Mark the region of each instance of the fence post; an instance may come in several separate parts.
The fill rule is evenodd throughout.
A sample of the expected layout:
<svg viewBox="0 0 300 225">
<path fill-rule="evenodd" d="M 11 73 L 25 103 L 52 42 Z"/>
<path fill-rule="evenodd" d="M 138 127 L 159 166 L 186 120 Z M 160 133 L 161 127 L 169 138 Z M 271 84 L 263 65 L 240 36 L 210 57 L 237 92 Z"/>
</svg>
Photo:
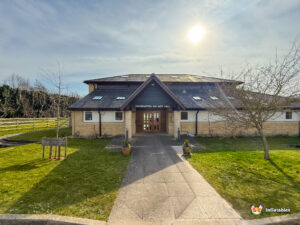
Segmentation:
<svg viewBox="0 0 300 225">
<path fill-rule="evenodd" d="M 69 117 L 69 129 L 71 126 L 71 117 Z"/>
<path fill-rule="evenodd" d="M 49 118 L 47 118 L 47 129 L 49 127 L 48 124 Z"/>
<path fill-rule="evenodd" d="M 18 119 L 16 119 L 16 130 L 18 130 Z"/>
<path fill-rule="evenodd" d="M 35 129 L 35 121 L 33 117 L 33 129 Z"/>
</svg>

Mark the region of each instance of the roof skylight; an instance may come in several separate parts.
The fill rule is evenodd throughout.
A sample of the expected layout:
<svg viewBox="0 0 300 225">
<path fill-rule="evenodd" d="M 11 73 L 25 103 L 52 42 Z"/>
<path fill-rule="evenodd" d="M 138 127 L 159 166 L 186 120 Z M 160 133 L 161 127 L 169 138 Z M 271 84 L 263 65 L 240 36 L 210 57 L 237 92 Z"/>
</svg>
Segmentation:
<svg viewBox="0 0 300 225">
<path fill-rule="evenodd" d="M 197 96 L 193 96 L 193 99 L 198 101 L 203 99 L 200 98 L 202 97 Z"/>
<path fill-rule="evenodd" d="M 95 96 L 94 95 L 93 100 L 101 100 L 103 96 Z"/>
<path fill-rule="evenodd" d="M 119 96 L 115 98 L 118 100 L 124 100 L 126 98 L 123 96 Z"/>
<path fill-rule="evenodd" d="M 128 75 L 123 75 L 120 77 L 124 78 L 128 78 Z"/>
<path fill-rule="evenodd" d="M 209 97 L 213 100 L 218 100 L 218 97 L 214 96 L 211 96 Z"/>
</svg>

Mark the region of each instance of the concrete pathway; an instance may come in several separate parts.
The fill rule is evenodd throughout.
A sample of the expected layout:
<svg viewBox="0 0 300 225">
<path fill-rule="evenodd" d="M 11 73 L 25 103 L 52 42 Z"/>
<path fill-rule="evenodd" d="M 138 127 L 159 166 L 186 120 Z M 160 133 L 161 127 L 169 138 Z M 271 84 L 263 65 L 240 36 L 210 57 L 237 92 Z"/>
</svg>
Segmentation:
<svg viewBox="0 0 300 225">
<path fill-rule="evenodd" d="M 242 219 L 223 198 L 219 196 L 216 192 L 197 171 L 194 170 L 187 162 L 180 158 L 174 149 L 180 149 L 174 146 L 179 145 L 171 137 L 165 134 L 142 134 L 137 136 L 133 145 L 133 154 L 116 201 L 109 218 L 108 224 L 211 224 L 241 224 Z"/>
</svg>

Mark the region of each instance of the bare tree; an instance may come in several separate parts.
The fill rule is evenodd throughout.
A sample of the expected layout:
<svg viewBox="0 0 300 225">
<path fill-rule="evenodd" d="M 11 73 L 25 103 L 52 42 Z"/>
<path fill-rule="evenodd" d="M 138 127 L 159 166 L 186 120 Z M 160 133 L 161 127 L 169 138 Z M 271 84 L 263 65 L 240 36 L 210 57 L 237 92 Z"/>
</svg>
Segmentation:
<svg viewBox="0 0 300 225">
<path fill-rule="evenodd" d="M 57 63 L 57 71 L 55 72 L 48 70 L 43 70 L 43 75 L 46 81 L 50 83 L 54 88 L 54 92 L 52 96 L 53 98 L 53 102 L 55 103 L 56 109 L 57 124 L 56 125 L 56 138 L 60 137 L 59 136 L 60 122 L 60 118 L 61 110 L 60 112 L 61 96 L 62 92 L 64 88 L 62 81 L 62 66 L 58 61 Z"/>
<path fill-rule="evenodd" d="M 263 128 L 265 123 L 284 111 L 289 109 L 294 101 L 300 89 L 299 78 L 300 47 L 298 42 L 294 42 L 292 47 L 286 56 L 279 60 L 276 53 L 275 61 L 264 66 L 248 67 L 239 74 L 231 77 L 234 80 L 238 80 L 242 82 L 231 82 L 221 85 L 216 85 L 216 90 L 210 95 L 215 95 L 218 99 L 208 101 L 210 111 L 214 114 L 222 117 L 230 124 L 233 129 L 241 128 L 246 129 L 252 128 L 256 129 L 262 140 L 264 148 L 264 159 L 270 159 L 268 143 Z"/>
<path fill-rule="evenodd" d="M 8 85 L 9 86 L 14 89 L 26 90 L 30 90 L 31 86 L 30 87 L 30 83 L 28 79 L 25 79 L 18 74 L 14 73 L 13 72 L 5 81 L 4 79 L 4 84 Z"/>
</svg>

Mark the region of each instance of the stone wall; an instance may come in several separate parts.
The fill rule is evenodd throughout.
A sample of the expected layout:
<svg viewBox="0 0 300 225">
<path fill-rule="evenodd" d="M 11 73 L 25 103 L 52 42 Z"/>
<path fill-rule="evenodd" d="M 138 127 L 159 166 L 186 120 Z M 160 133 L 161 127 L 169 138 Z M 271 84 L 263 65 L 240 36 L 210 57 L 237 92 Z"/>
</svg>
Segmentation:
<svg viewBox="0 0 300 225">
<path fill-rule="evenodd" d="M 173 111 L 173 116 L 174 114 L 173 119 L 174 123 L 172 124 L 174 124 L 173 131 L 173 135 L 176 139 L 178 135 L 178 127 L 179 129 L 181 124 L 180 121 L 180 111 Z"/>
<path fill-rule="evenodd" d="M 169 135 L 173 135 L 174 133 L 174 118 L 173 111 L 167 111 L 166 114 L 166 118 L 167 116 L 166 121 L 167 132 Z"/>
<path fill-rule="evenodd" d="M 136 133 L 136 112 L 134 111 L 132 111 L 132 135 L 135 135 Z"/>
<path fill-rule="evenodd" d="M 198 136 L 228 136 L 239 135 L 237 136 L 259 135 L 256 129 L 253 128 L 245 130 L 246 129 L 233 129 L 230 125 L 225 122 L 210 122 L 212 123 L 204 122 L 198 122 Z M 299 122 L 268 122 L 264 124 L 264 130 L 265 134 L 269 136 L 276 135 L 299 135 Z M 195 134 L 195 122 L 180 122 L 181 133 L 184 134 L 190 132 Z"/>
<path fill-rule="evenodd" d="M 124 116 L 124 121 L 125 123 L 123 131 L 125 135 L 126 132 L 126 128 L 128 131 L 128 139 L 130 140 L 132 137 L 132 111 L 125 111 Z"/>
<path fill-rule="evenodd" d="M 95 137 L 99 136 L 99 123 L 97 122 L 83 122 L 83 111 L 73 111 L 71 115 L 72 119 L 72 134 L 73 136 L 84 137 Z M 115 135 L 124 135 L 124 133 L 125 127 L 124 122 L 102 122 L 101 125 L 101 129 L 102 135 L 114 136 Z"/>
</svg>

